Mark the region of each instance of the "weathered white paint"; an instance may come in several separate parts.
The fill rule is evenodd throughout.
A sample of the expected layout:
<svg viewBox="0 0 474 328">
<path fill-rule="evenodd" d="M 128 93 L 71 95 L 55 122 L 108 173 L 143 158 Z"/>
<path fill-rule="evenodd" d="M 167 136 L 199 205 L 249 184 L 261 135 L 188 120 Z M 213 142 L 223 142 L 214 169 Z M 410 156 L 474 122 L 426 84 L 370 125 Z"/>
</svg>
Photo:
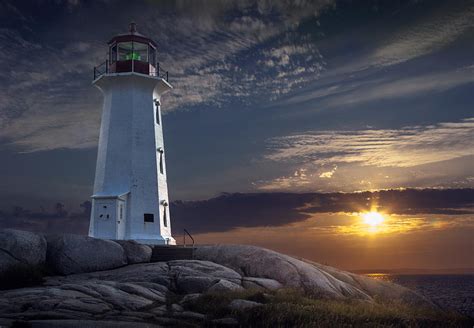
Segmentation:
<svg viewBox="0 0 474 328">
<path fill-rule="evenodd" d="M 168 205 L 168 193 L 165 160 L 166 153 L 164 145 L 160 101 L 161 95 L 172 88 L 170 84 L 161 78 L 131 72 L 129 73 L 115 73 L 102 75 L 92 83 L 103 92 L 104 99 L 97 160 L 89 235 L 96 238 L 119 239 L 132 239 L 143 243 L 156 244 L 176 244 L 171 235 L 171 225 Z M 155 222 L 145 222 L 144 213 L 153 214 Z M 163 166 L 163 173 L 160 172 L 160 159 Z"/>
</svg>

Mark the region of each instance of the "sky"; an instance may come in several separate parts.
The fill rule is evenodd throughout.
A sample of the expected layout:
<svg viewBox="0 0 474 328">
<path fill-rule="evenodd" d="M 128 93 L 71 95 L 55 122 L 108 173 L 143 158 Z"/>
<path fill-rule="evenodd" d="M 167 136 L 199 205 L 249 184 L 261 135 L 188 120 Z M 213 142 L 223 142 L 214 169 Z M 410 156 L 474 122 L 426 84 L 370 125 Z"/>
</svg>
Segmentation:
<svg viewBox="0 0 474 328">
<path fill-rule="evenodd" d="M 101 93 L 91 85 L 93 68 L 106 59 L 108 39 L 127 30 L 130 21 L 135 21 L 139 32 L 158 42 L 158 61 L 168 70 L 173 91 L 163 97 L 163 121 L 167 158 L 168 183 L 177 234 L 182 227 L 191 227 L 201 242 L 227 242 L 256 244 L 350 269 L 424 267 L 433 269 L 474 267 L 473 258 L 474 178 L 474 1 L 399 0 L 335 1 L 268 1 L 264 0 L 222 1 L 187 0 L 177 1 L 64 0 L 6 1 L 0 2 L 0 214 L 0 226 L 43 231 L 87 232 L 88 200 L 92 192 L 102 101 Z M 385 223 L 376 229 L 364 223 L 362 211 L 384 211 Z M 432 195 L 430 188 L 439 191 L 437 201 L 412 211 Z M 380 195 L 390 195 L 390 201 L 374 202 Z M 412 198 L 409 209 L 399 207 L 408 198 Z M 351 206 L 337 204 L 349 196 Z M 384 194 L 378 190 L 394 190 Z"/>
</svg>

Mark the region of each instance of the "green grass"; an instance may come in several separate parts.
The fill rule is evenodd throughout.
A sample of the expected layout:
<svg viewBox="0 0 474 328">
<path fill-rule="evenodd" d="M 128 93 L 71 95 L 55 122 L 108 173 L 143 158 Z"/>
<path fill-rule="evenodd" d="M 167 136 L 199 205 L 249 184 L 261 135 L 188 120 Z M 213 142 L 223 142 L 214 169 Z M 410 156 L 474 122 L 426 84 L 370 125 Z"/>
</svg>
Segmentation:
<svg viewBox="0 0 474 328">
<path fill-rule="evenodd" d="M 378 302 L 374 303 L 355 300 L 339 300 L 317 299 L 306 296 L 295 290 L 281 290 L 277 292 L 267 293 L 246 290 L 241 292 L 207 294 L 202 296 L 193 304 L 189 305 L 189 310 L 205 313 L 212 319 L 232 316 L 237 319 L 242 327 L 391 327 L 473 327 L 473 321 L 454 313 L 444 312 L 429 308 L 419 308 L 395 302 Z M 226 307 L 232 300 L 236 298 L 257 301 L 265 305 L 244 311 L 233 312 Z"/>
</svg>

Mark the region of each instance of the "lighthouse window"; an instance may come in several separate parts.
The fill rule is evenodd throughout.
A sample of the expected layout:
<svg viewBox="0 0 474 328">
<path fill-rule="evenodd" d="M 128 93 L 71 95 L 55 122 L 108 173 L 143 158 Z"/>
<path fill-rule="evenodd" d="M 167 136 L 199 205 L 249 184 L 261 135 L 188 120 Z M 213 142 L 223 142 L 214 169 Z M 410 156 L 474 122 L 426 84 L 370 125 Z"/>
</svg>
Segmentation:
<svg viewBox="0 0 474 328">
<path fill-rule="evenodd" d="M 163 152 L 160 152 L 160 164 L 159 162 L 160 173 L 162 174 L 164 173 L 163 162 Z"/>
<path fill-rule="evenodd" d="M 154 214 L 149 213 L 145 213 L 144 216 L 144 222 L 154 222 Z"/>
<path fill-rule="evenodd" d="M 154 66 L 156 66 L 156 50 L 152 47 L 150 45 L 149 50 L 149 59 L 150 57 L 149 63 Z"/>
<path fill-rule="evenodd" d="M 155 105 L 157 106 L 155 106 L 156 110 L 156 124 L 158 124 L 159 126 L 160 122 L 160 111 L 159 113 L 160 109 L 159 105 L 156 101 Z"/>
<path fill-rule="evenodd" d="M 168 225 L 167 214 L 167 210 L 166 206 L 163 206 L 164 210 L 163 217 L 163 222 L 165 227 L 169 226 Z"/>
<path fill-rule="evenodd" d="M 118 60 L 120 61 L 131 60 L 133 55 L 133 46 L 132 42 L 125 42 L 123 43 L 119 43 L 118 46 Z"/>
<path fill-rule="evenodd" d="M 148 45 L 146 44 L 134 42 L 133 45 L 134 46 L 133 51 L 134 60 L 142 61 L 144 62 L 148 62 Z"/>
<path fill-rule="evenodd" d="M 110 56 L 109 60 L 111 64 L 112 63 L 116 62 L 117 56 L 117 45 L 113 45 L 115 46 L 111 47 L 110 52 Z"/>
</svg>

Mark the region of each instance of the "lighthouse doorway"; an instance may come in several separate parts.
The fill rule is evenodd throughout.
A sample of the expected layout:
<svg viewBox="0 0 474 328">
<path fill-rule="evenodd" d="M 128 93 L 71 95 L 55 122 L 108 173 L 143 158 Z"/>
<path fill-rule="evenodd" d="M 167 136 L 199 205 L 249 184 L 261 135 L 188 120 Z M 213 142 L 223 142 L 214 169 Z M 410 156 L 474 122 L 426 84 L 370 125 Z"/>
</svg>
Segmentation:
<svg viewBox="0 0 474 328">
<path fill-rule="evenodd" d="M 95 223 L 95 231 L 99 234 L 101 238 L 110 239 L 116 239 L 117 235 L 116 200 L 111 200 L 101 199 L 95 201 L 94 212 L 96 218 Z"/>
</svg>

